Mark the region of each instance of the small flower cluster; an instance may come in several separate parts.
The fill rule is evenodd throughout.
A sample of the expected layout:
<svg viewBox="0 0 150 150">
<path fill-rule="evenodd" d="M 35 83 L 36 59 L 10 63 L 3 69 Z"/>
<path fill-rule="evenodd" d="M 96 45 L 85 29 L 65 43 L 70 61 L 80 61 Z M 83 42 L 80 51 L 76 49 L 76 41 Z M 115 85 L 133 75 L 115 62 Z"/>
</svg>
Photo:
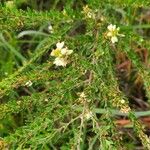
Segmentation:
<svg viewBox="0 0 150 150">
<path fill-rule="evenodd" d="M 121 107 L 120 111 L 123 113 L 127 113 L 131 110 L 129 106 L 127 105 L 125 100 L 123 99 L 121 100 L 120 101 L 120 107 Z"/>
<path fill-rule="evenodd" d="M 80 92 L 80 96 L 79 99 L 85 99 L 86 97 L 85 93 L 83 91 L 81 94 Z"/>
<path fill-rule="evenodd" d="M 92 118 L 93 116 L 93 112 L 89 110 L 84 114 L 84 117 L 88 120 Z"/>
<path fill-rule="evenodd" d="M 117 25 L 113 25 L 111 24 L 107 27 L 108 31 L 106 35 L 109 39 L 110 37 L 110 39 L 113 44 L 117 42 L 118 42 L 118 40 L 117 36 L 123 37 L 126 35 L 120 34 L 119 33 L 120 28 L 118 27 L 115 26 Z"/>
<path fill-rule="evenodd" d="M 82 92 L 81 94 L 80 92 L 79 99 L 80 103 L 84 104 L 84 112 L 83 117 L 87 119 L 85 120 L 88 120 L 92 118 L 93 116 L 93 112 L 89 109 L 87 101 L 86 96 L 84 92 Z"/>
<path fill-rule="evenodd" d="M 124 98 L 122 99 L 119 98 L 122 97 L 120 93 L 118 92 L 111 92 L 113 93 L 109 93 L 110 98 L 111 96 L 112 101 L 112 105 L 115 107 L 119 108 L 122 113 L 127 113 L 131 110 L 126 101 Z"/>
<path fill-rule="evenodd" d="M 61 66 L 65 67 L 68 63 L 68 56 L 72 54 L 73 52 L 73 50 L 70 50 L 66 47 L 64 47 L 64 42 L 58 42 L 56 45 L 56 49 L 52 50 L 51 55 L 52 56 L 56 57 L 55 58 L 54 62 L 53 63 L 57 66 Z"/>
<path fill-rule="evenodd" d="M 122 113 L 129 113 L 129 111 L 131 111 L 130 107 L 128 106 L 122 106 L 120 110 Z"/>
<path fill-rule="evenodd" d="M 83 7 L 83 11 L 82 12 L 85 16 L 85 18 L 94 19 L 95 19 L 95 15 L 96 16 L 92 9 L 90 9 L 88 5 L 87 5 Z"/>
</svg>

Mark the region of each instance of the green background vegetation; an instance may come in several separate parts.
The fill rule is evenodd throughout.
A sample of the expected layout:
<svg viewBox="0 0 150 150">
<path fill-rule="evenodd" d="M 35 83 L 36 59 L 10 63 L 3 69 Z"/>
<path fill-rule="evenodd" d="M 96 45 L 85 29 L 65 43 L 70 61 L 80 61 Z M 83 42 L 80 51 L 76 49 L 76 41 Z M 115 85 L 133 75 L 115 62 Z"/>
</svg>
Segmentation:
<svg viewBox="0 0 150 150">
<path fill-rule="evenodd" d="M 11 5 L 6 1 L 1 1 L 0 8 L 0 149 L 23 150 L 29 149 L 36 150 L 68 150 L 72 149 L 85 150 L 125 150 L 146 149 L 150 150 L 150 143 L 149 134 L 150 124 L 148 120 L 150 115 L 149 107 L 150 99 L 150 74 L 149 70 L 150 64 L 149 54 L 150 44 L 150 2 L 147 0 L 101 0 L 46 0 L 14 0 Z M 58 41 L 65 41 L 66 46 L 74 51 L 70 58 L 71 62 L 65 67 L 56 67 L 53 63 L 53 57 L 49 56 Z M 126 36 L 120 39 L 114 46 L 106 36 L 107 26 L 112 23 L 120 27 L 120 32 Z M 96 14 L 96 19 L 88 18 L 83 11 L 83 7 L 88 5 L 92 12 Z M 84 117 L 85 111 L 92 111 L 93 115 L 89 120 Z M 131 108 L 130 112 L 126 114 L 120 112 L 120 108 Z M 80 101 L 79 94 L 84 92 L 86 96 L 86 100 Z M 53 28 L 53 33 L 49 33 L 48 28 L 51 24 Z M 27 81 L 34 83 L 30 87 L 26 86 Z M 124 98 L 125 104 L 120 103 Z M 125 124 L 125 120 L 131 123 Z"/>
</svg>

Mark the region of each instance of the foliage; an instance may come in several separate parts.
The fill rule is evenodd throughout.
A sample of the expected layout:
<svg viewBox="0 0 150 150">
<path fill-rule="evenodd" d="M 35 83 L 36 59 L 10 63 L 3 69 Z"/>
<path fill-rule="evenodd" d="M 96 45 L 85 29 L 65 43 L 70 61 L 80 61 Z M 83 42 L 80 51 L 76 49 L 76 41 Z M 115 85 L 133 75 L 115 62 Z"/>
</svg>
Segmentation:
<svg viewBox="0 0 150 150">
<path fill-rule="evenodd" d="M 117 0 L 104 0 L 101 2 L 97 0 L 81 1 L 59 0 L 43 2 L 45 1 L 14 0 L 10 1 L 1 2 L 0 9 L 0 104 L 0 148 L 13 150 L 32 149 L 47 150 L 52 149 L 71 150 L 69 149 L 87 150 L 99 149 L 106 150 L 118 150 L 132 148 L 136 148 L 136 143 L 129 138 L 128 134 L 124 135 L 116 123 L 118 116 L 129 118 L 132 124 L 133 134 L 136 138 L 140 140 L 145 149 L 150 149 L 150 140 L 145 132 L 144 126 L 141 123 L 138 118 L 142 116 L 150 115 L 149 111 L 137 112 L 135 107 L 131 103 L 132 99 L 131 95 L 135 95 L 143 90 L 143 101 L 149 102 L 150 97 L 149 90 L 150 89 L 148 48 L 150 46 L 148 33 L 150 26 L 146 15 L 141 15 L 141 12 L 146 12 L 149 5 L 149 1 Z M 64 41 L 66 46 L 74 52 L 69 56 L 68 65 L 65 67 L 53 65 L 54 59 L 50 54 L 56 47 L 56 43 Z M 107 26 L 114 23 L 126 37 L 118 37 L 118 42 L 113 44 L 107 36 Z M 53 32 L 49 31 L 49 26 L 52 26 Z M 128 90 L 124 87 L 128 83 Z M 130 139 L 130 145 L 126 142 Z"/>
</svg>

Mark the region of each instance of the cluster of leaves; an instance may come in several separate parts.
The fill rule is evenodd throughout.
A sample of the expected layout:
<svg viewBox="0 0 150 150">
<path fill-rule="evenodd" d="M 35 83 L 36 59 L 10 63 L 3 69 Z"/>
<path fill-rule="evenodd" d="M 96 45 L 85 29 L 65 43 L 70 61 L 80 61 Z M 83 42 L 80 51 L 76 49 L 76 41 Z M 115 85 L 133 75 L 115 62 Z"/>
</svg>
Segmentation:
<svg viewBox="0 0 150 150">
<path fill-rule="evenodd" d="M 130 102 L 133 98 L 129 97 L 136 92 L 135 86 L 140 86 L 140 91 L 144 89 L 143 101 L 146 99 L 148 105 L 150 97 L 149 92 L 150 86 L 148 48 L 150 44 L 147 32 L 148 32 L 150 27 L 149 23 L 144 15 L 140 15 L 141 12 L 148 11 L 141 5 L 149 3 L 142 1 L 138 1 L 133 4 L 133 0 L 123 1 L 105 0 L 101 2 L 94 0 L 79 2 L 67 0 L 65 1 L 58 0 L 45 2 L 43 1 L 31 3 L 29 1 L 19 0 L 8 5 L 8 2 L 3 2 L 0 6 L 0 81 L 0 137 L 0 149 L 37 149 L 41 150 L 58 149 L 64 150 L 77 149 L 90 149 L 115 150 L 128 149 L 135 144 L 126 144 L 126 139 L 130 140 L 127 134 L 125 137 L 116 124 L 117 115 L 127 116 L 130 120 L 136 136 L 140 139 L 144 148 L 150 149 L 150 141 L 145 132 L 144 128 L 138 120 L 139 115 L 134 114 L 135 109 Z M 56 66 L 53 63 L 54 59 L 50 55 L 56 44 L 61 41 L 65 41 L 65 43 L 73 52 L 70 58 L 70 62 L 66 67 Z M 110 40 L 106 38 L 107 26 L 112 23 L 115 24 L 121 28 L 121 32 L 126 36 L 119 39 L 118 43 L 112 44 Z M 130 91 L 121 85 L 125 82 L 132 84 Z M 83 8 L 87 5 L 91 9 L 85 9 L 90 11 L 90 16 L 85 13 Z M 123 110 L 128 112 L 125 115 L 117 110 Z M 51 24 L 53 32 L 49 32 L 48 28 Z M 30 81 L 32 84 L 29 86 L 26 84 Z"/>
</svg>

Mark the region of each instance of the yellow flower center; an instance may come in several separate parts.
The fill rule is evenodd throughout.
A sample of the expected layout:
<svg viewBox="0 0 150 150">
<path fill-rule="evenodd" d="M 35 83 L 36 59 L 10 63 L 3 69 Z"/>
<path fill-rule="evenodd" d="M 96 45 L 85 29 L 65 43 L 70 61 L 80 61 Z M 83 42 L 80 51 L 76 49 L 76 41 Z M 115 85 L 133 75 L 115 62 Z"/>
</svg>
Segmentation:
<svg viewBox="0 0 150 150">
<path fill-rule="evenodd" d="M 61 51 L 60 49 L 55 49 L 54 52 L 53 52 L 55 57 L 61 57 L 62 56 Z"/>
<path fill-rule="evenodd" d="M 117 29 L 112 31 L 111 32 L 112 36 L 114 36 L 118 35 L 118 30 Z"/>
</svg>

